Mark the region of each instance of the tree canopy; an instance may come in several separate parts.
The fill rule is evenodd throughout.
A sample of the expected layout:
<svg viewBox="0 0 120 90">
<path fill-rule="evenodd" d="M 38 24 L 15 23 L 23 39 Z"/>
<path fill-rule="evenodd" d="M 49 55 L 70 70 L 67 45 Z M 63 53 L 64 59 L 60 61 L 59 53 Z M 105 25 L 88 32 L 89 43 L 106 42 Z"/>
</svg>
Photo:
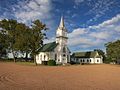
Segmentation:
<svg viewBox="0 0 120 90">
<path fill-rule="evenodd" d="M 116 61 L 120 59 L 120 40 L 116 40 L 118 41 L 110 42 L 105 45 L 106 47 L 107 58 L 112 61 Z"/>
<path fill-rule="evenodd" d="M 31 53 L 31 56 L 35 57 L 35 55 L 39 52 L 37 51 L 43 44 L 43 40 L 45 39 L 46 35 L 46 34 L 42 32 L 47 30 L 46 25 L 41 22 L 39 21 L 41 20 L 36 20 L 32 22 L 31 26 L 28 26 L 22 23 L 17 22 L 17 20 L 7 19 L 3 19 L 5 20 L 0 21 L 0 53 L 1 55 L 4 50 L 7 51 L 8 51 L 12 53 L 14 58 L 14 60 L 15 62 L 18 54 L 19 53 L 27 54 L 26 55 L 26 59 L 29 53 L 30 55 Z"/>
</svg>

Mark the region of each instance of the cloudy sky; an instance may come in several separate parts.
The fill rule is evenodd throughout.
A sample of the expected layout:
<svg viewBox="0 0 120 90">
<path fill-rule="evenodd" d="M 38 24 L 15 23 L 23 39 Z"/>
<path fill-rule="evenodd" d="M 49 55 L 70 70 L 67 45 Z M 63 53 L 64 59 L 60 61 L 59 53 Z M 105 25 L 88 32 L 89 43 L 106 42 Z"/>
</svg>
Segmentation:
<svg viewBox="0 0 120 90">
<path fill-rule="evenodd" d="M 1 20 L 5 18 L 11 19 L 15 19 L 19 21 L 20 22 L 26 23 L 28 26 L 30 23 L 30 22 L 36 19 L 40 19 L 42 22 L 46 24 L 49 29 L 49 31 L 47 33 L 49 40 L 45 40 L 45 43 L 50 42 L 55 40 L 55 32 L 59 24 L 61 15 L 63 15 L 65 19 L 65 23 L 66 27 L 68 30 L 68 38 L 69 36 L 68 44 L 72 52 L 77 51 L 84 51 L 89 50 L 100 49 L 105 50 L 104 44 L 111 41 L 116 41 L 114 40 L 120 39 L 120 0 L 0 0 L 0 20 Z"/>
</svg>

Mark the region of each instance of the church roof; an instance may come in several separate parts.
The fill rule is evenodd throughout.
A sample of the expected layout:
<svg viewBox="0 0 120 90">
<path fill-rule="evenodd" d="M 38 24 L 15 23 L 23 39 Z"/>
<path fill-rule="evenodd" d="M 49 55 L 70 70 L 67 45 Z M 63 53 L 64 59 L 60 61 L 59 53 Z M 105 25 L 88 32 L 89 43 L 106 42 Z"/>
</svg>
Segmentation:
<svg viewBox="0 0 120 90">
<path fill-rule="evenodd" d="M 94 57 L 98 58 L 101 56 L 96 54 L 98 53 L 95 51 L 90 51 L 88 52 L 76 52 L 72 54 L 72 57 L 79 58 L 96 58 Z M 96 57 L 96 55 L 97 55 L 97 56 Z"/>
<path fill-rule="evenodd" d="M 53 42 L 45 44 L 37 51 L 42 52 L 49 52 L 54 50 L 58 44 L 56 42 Z"/>
</svg>

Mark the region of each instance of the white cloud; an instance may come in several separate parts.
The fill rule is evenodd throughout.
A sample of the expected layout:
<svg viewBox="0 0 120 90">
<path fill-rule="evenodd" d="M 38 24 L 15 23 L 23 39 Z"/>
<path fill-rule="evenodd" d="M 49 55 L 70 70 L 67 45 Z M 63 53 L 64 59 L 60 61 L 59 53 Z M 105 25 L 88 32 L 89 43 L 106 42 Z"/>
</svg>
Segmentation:
<svg viewBox="0 0 120 90">
<path fill-rule="evenodd" d="M 15 5 L 13 9 L 15 11 L 14 14 L 15 12 L 15 16 L 19 21 L 23 22 L 26 22 L 31 21 L 37 19 L 49 19 L 51 14 L 50 12 L 51 8 L 51 1 L 49 0 L 30 0 L 29 2 L 23 1 L 19 1 L 18 5 Z M 15 10 L 16 7 L 17 10 Z"/>
<path fill-rule="evenodd" d="M 72 18 L 76 17 L 78 15 L 74 13 L 72 16 Z"/>
<path fill-rule="evenodd" d="M 110 36 L 109 32 L 93 32 L 89 34 L 91 35 L 89 36 L 97 38 L 98 39 L 108 39 L 111 35 Z"/>
<path fill-rule="evenodd" d="M 74 29 L 71 33 L 68 34 L 69 37 L 73 38 L 83 34 L 87 33 L 86 29 L 82 28 L 76 28 L 78 29 Z"/>
<path fill-rule="evenodd" d="M 75 46 L 81 44 L 85 44 L 90 45 L 91 43 L 90 42 L 91 40 L 87 38 L 83 37 L 85 38 L 80 37 L 77 37 L 73 38 L 69 38 L 68 44 L 70 45 L 68 46 Z"/>
<path fill-rule="evenodd" d="M 83 0 L 75 0 L 75 4 L 78 5 L 83 2 L 85 1 Z"/>
<path fill-rule="evenodd" d="M 52 38 L 46 39 L 45 38 L 44 43 L 48 43 L 53 42 L 55 41 L 55 37 L 50 37 Z"/>
<path fill-rule="evenodd" d="M 114 31 L 118 31 L 116 32 L 120 33 L 120 26 L 116 26 L 114 29 L 116 30 Z"/>
<path fill-rule="evenodd" d="M 97 48 L 102 47 L 103 50 L 103 48 L 105 43 L 107 43 L 107 42 L 115 40 L 120 38 L 120 16 L 119 14 L 114 17 L 108 20 L 107 20 L 102 23 L 95 26 L 90 26 L 87 28 L 82 28 L 74 29 L 72 32 L 68 34 L 69 38 L 69 46 L 74 47 L 78 47 L 78 45 L 81 49 L 84 48 L 88 48 L 92 47 Z"/>
<path fill-rule="evenodd" d="M 94 28 L 96 29 L 108 27 L 112 27 L 110 28 L 115 27 L 112 25 L 114 25 L 119 22 L 120 22 L 120 14 L 116 15 L 116 16 L 109 20 L 105 21 L 102 23 L 96 26 L 92 26 L 92 27 L 90 25 L 90 28 Z"/>
<path fill-rule="evenodd" d="M 89 7 L 93 9 L 91 9 L 85 14 L 88 15 L 92 14 L 93 15 L 93 19 L 92 17 L 91 19 L 87 21 L 88 24 L 92 22 L 93 21 L 95 21 L 102 16 L 108 11 L 110 11 L 113 6 L 117 6 L 116 5 L 115 1 L 107 0 L 100 0 L 96 1 L 91 1 Z"/>
</svg>

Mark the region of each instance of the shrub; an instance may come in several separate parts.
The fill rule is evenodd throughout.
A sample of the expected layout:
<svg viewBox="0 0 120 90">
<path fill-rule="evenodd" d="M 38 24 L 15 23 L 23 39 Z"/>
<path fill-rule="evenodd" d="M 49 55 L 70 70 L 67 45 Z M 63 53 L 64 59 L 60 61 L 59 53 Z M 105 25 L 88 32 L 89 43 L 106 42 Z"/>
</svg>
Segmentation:
<svg viewBox="0 0 120 90">
<path fill-rule="evenodd" d="M 55 60 L 49 60 L 47 64 L 49 65 L 47 66 L 56 66 L 56 64 Z"/>
<path fill-rule="evenodd" d="M 86 63 L 80 63 L 80 65 L 84 65 Z"/>
<path fill-rule="evenodd" d="M 48 61 L 42 61 L 42 65 L 47 65 Z"/>
<path fill-rule="evenodd" d="M 73 61 L 70 61 L 71 66 L 72 65 L 77 63 Z"/>
</svg>

